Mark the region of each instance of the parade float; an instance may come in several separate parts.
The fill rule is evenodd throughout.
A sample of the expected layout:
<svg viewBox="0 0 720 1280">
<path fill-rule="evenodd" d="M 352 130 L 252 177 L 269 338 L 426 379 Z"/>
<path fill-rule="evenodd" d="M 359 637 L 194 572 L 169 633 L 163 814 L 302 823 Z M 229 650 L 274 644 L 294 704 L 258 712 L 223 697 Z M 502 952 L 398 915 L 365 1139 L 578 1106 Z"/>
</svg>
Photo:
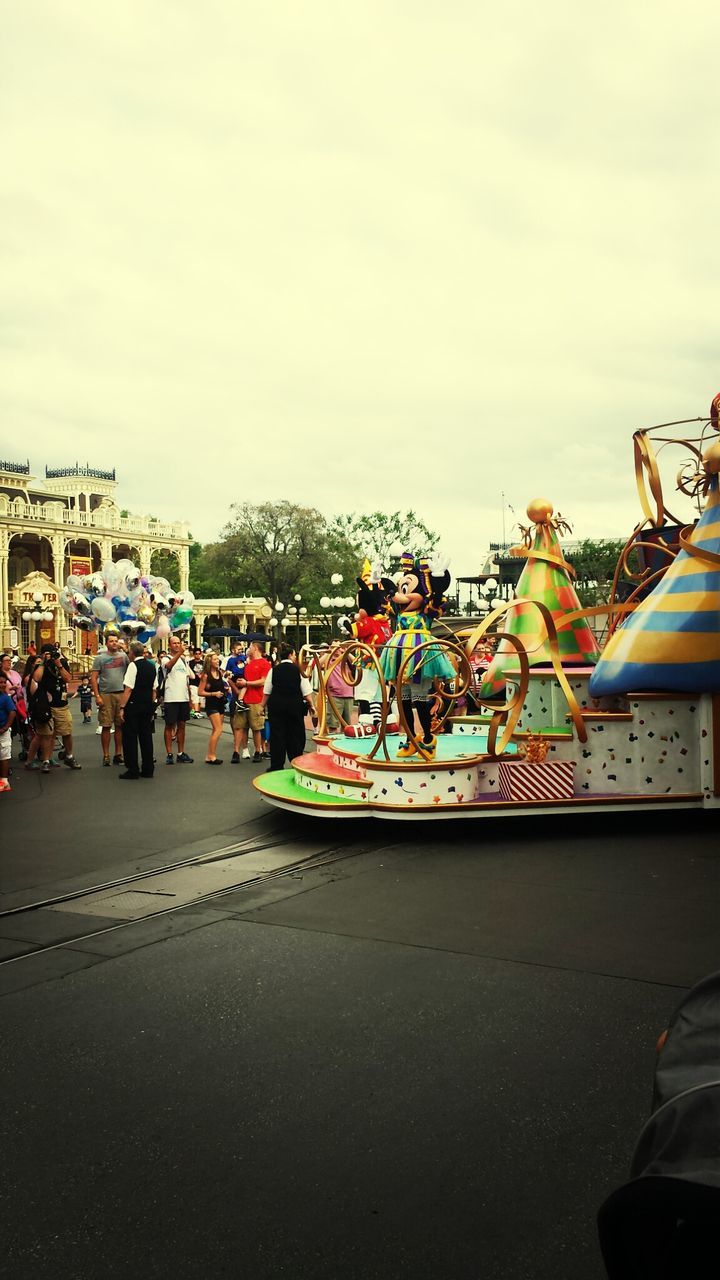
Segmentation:
<svg viewBox="0 0 720 1280">
<path fill-rule="evenodd" d="M 475 628 L 443 635 L 443 594 L 450 580 L 446 570 L 410 555 L 403 558 L 398 584 L 384 580 L 384 614 L 395 624 L 391 636 L 380 644 L 363 641 L 356 626 L 325 667 L 317 670 L 319 723 L 312 750 L 294 760 L 291 768 L 256 777 L 254 786 L 273 807 L 320 816 L 401 819 L 485 818 L 499 815 L 720 807 L 720 476 L 719 395 L 709 417 L 644 429 L 633 436 L 636 478 L 642 514 L 621 555 L 607 604 L 583 609 L 573 586 L 574 572 L 560 545 L 568 526 L 547 500 L 533 499 L 517 553 L 526 560 L 514 598 L 495 609 Z M 328 674 L 337 664 L 351 684 L 373 672 L 380 712 L 368 726 L 346 725 L 335 709 L 342 732 L 327 732 Z M 673 482 L 681 503 L 694 503 L 696 518 L 679 519 L 665 505 L 663 477 L 673 455 Z M 496 636 L 496 651 L 487 671 L 478 678 L 469 659 L 488 634 Z M 482 713 L 455 717 L 455 704 L 471 689 Z M 603 617 L 607 639 L 601 650 L 590 622 Z"/>
</svg>

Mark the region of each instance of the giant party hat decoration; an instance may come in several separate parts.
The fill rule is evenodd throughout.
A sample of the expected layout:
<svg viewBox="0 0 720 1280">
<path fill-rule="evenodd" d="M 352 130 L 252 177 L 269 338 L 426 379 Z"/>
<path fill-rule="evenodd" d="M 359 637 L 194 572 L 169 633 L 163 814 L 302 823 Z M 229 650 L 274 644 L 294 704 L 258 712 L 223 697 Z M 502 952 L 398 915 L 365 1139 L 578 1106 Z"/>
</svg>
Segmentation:
<svg viewBox="0 0 720 1280">
<path fill-rule="evenodd" d="M 527 507 L 528 516 L 535 526 L 534 535 L 530 529 L 523 529 L 525 545 L 514 552 L 528 559 L 517 585 L 516 597 L 528 603 L 520 603 L 507 614 L 503 622 L 503 628 L 523 644 L 531 666 L 552 662 L 548 637 L 540 612 L 530 601 L 539 601 L 548 608 L 558 631 L 557 640 L 560 660 L 563 665 L 587 665 L 596 663 L 600 650 L 595 636 L 584 617 L 575 619 L 567 625 L 563 625 L 566 615 L 581 608 L 572 580 L 573 570 L 564 557 L 557 534 L 570 528 L 560 515 L 553 520 L 553 505 L 545 499 L 534 499 Z M 480 697 L 492 697 L 504 692 L 505 683 L 504 671 L 519 671 L 519 660 L 514 647 L 509 640 L 502 640 L 480 686 Z"/>
<path fill-rule="evenodd" d="M 680 535 L 680 551 L 660 581 L 609 640 L 590 681 L 589 691 L 594 696 L 649 690 L 701 693 L 720 690 L 720 492 L 718 486 L 720 467 L 720 441 L 716 441 L 703 453 L 703 473 L 698 479 L 698 485 L 707 498 L 704 510 L 693 530 Z"/>
</svg>

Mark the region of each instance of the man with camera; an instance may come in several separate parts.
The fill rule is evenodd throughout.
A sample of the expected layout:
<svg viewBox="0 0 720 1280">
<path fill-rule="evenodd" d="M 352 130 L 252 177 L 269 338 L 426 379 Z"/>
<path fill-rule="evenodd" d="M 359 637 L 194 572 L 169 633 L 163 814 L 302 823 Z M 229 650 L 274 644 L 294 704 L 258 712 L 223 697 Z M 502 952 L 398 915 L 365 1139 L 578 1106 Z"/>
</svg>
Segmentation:
<svg viewBox="0 0 720 1280">
<path fill-rule="evenodd" d="M 42 646 L 39 658 L 33 669 L 30 682 L 31 706 L 32 713 L 32 700 L 38 693 L 46 699 L 50 709 L 50 718 L 46 720 L 36 717 L 34 721 L 35 732 L 40 742 L 41 770 L 47 773 L 50 769 L 50 760 L 56 734 L 61 735 L 64 752 L 64 763 L 70 768 L 76 770 L 82 769 L 73 754 L 72 717 L 68 704 L 67 688 L 70 674 L 68 664 L 61 652 L 59 645 L 49 643 Z"/>
<path fill-rule="evenodd" d="M 165 726 L 164 735 L 166 750 L 166 764 L 170 765 L 174 764 L 172 749 L 174 728 L 176 733 L 177 763 L 194 763 L 193 759 L 185 751 L 185 738 L 186 726 L 190 713 L 189 681 L 191 674 L 191 669 L 184 656 L 184 645 L 177 636 L 171 635 L 168 644 L 169 655 L 162 663 L 165 677 L 164 686 L 164 714 Z"/>
</svg>

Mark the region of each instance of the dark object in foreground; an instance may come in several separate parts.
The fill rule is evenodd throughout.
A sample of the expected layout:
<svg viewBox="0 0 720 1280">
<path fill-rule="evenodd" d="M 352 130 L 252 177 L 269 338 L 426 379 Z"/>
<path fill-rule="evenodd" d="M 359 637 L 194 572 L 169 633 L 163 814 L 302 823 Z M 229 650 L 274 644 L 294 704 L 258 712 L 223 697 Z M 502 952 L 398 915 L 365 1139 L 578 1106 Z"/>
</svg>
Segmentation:
<svg viewBox="0 0 720 1280">
<path fill-rule="evenodd" d="M 652 1114 L 640 1134 L 631 1165 L 631 1180 L 604 1202 L 597 1217 L 601 1246 L 609 1280 L 709 1280 L 719 1275 L 720 1223 L 720 973 L 712 974 L 694 987 L 679 1006 L 659 1041 Z"/>
</svg>

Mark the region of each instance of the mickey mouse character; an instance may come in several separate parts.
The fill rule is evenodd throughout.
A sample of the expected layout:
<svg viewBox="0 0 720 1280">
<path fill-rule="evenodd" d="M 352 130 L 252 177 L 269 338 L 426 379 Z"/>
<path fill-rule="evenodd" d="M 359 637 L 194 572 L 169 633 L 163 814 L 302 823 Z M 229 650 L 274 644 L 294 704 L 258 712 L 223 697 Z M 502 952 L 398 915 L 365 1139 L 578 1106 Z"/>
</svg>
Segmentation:
<svg viewBox="0 0 720 1280">
<path fill-rule="evenodd" d="M 444 612 L 444 597 L 451 580 L 447 568 L 435 569 L 426 558 L 416 558 L 406 551 L 401 558 L 401 577 L 389 604 L 396 617 L 395 630 L 380 654 L 381 667 L 387 683 L 396 683 L 403 661 L 411 655 L 405 670 L 405 680 L 399 692 L 403 700 L 405 717 L 409 725 L 413 725 L 413 705 L 417 711 L 423 734 L 422 742 L 418 748 L 408 739 L 397 751 L 398 758 L 407 758 L 419 753 L 424 759 L 433 760 L 438 742 L 432 732 L 432 706 L 437 680 L 454 679 L 455 672 L 448 658 L 436 643 L 422 650 L 418 647 L 433 640 L 429 625 Z"/>
<path fill-rule="evenodd" d="M 388 616 L 388 602 L 396 589 L 394 580 L 383 576 L 383 567 L 378 563 L 372 565 L 366 560 L 360 577 L 356 579 L 358 590 L 356 597 L 358 608 L 353 621 L 346 616 L 339 619 L 339 627 L 344 634 L 358 639 L 379 652 L 390 637 L 392 629 Z M 361 715 L 370 715 L 376 727 L 380 722 L 382 703 L 379 680 L 374 666 L 366 657 L 362 662 L 363 672 L 355 693 Z"/>
</svg>

